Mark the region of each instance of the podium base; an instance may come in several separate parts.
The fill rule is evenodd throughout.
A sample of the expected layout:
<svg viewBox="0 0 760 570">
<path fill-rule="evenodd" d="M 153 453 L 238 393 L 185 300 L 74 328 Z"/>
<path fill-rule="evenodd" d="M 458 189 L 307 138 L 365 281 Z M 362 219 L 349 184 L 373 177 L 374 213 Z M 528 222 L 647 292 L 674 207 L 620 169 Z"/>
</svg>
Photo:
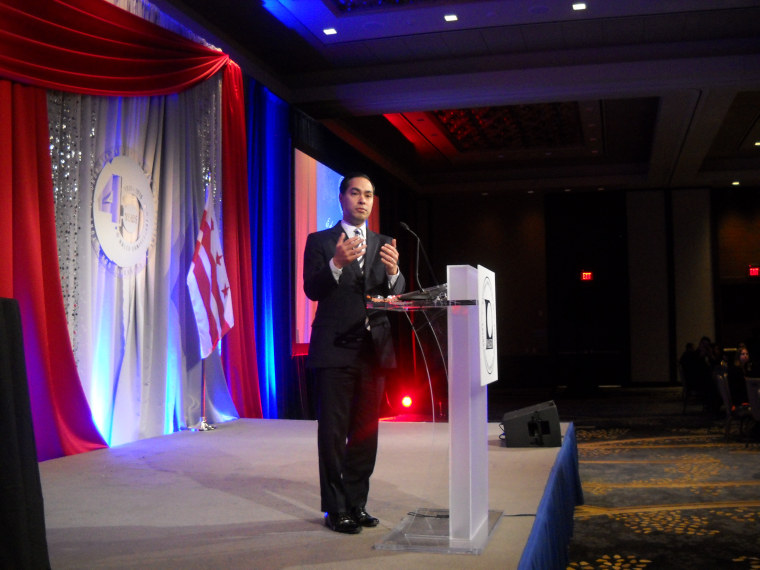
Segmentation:
<svg viewBox="0 0 760 570">
<path fill-rule="evenodd" d="M 487 531 L 471 540 L 451 538 L 449 527 L 449 510 L 420 508 L 416 511 L 407 515 L 391 532 L 378 543 L 374 545 L 374 549 L 383 550 L 448 553 L 453 554 L 482 554 L 504 511 L 488 511 Z"/>
</svg>

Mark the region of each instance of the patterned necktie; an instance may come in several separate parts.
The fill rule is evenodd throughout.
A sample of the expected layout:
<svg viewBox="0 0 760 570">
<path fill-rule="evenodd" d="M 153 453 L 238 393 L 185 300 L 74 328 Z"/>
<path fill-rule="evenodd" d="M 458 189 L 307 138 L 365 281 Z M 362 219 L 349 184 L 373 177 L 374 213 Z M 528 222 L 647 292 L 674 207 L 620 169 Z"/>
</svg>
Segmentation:
<svg viewBox="0 0 760 570">
<path fill-rule="evenodd" d="M 364 240 L 362 231 L 358 228 L 354 228 L 354 235 L 360 238 L 363 242 Z M 360 268 L 363 273 L 364 265 L 364 255 L 363 255 L 358 258 Z"/>
<path fill-rule="evenodd" d="M 354 235 L 357 236 L 364 242 L 364 237 L 362 231 L 358 228 L 354 228 Z M 364 254 L 358 258 L 360 269 L 363 274 L 364 264 Z M 369 317 L 365 316 L 364 324 L 367 331 L 370 331 L 370 326 Z"/>
</svg>

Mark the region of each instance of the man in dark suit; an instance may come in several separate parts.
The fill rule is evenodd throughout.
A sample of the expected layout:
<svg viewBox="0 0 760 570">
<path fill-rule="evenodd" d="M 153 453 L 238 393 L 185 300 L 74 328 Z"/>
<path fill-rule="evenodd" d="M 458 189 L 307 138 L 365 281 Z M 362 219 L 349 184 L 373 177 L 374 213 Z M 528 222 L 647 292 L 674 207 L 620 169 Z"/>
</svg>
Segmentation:
<svg viewBox="0 0 760 570">
<path fill-rule="evenodd" d="M 369 481 L 375 465 L 380 403 L 384 387 L 383 371 L 396 366 L 389 321 L 384 311 L 367 311 L 366 306 L 367 297 L 389 296 L 403 292 L 406 283 L 399 270 L 396 240 L 367 230 L 366 222 L 372 210 L 375 192 L 373 183 L 365 174 L 350 174 L 341 181 L 339 198 L 343 213 L 343 220 L 332 228 L 310 234 L 307 239 L 304 256 L 304 292 L 318 304 L 312 327 L 307 366 L 312 371 L 316 386 L 321 509 L 326 512 L 325 524 L 334 531 L 355 534 L 365 527 L 375 526 L 380 522 L 366 511 Z"/>
</svg>

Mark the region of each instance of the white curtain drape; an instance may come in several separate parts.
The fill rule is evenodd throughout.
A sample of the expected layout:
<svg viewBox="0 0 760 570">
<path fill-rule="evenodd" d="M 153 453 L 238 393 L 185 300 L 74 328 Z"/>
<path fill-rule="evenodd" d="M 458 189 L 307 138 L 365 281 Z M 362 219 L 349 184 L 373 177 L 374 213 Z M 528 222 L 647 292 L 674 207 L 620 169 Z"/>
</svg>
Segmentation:
<svg viewBox="0 0 760 570">
<path fill-rule="evenodd" d="M 176 95 L 157 97 L 97 97 L 51 92 L 48 98 L 60 271 L 64 301 L 78 372 L 96 424 L 110 446 L 159 435 L 198 424 L 203 411 L 209 422 L 221 422 L 237 417 L 216 351 L 205 361 L 206 403 L 204 411 L 202 378 L 197 331 L 185 279 L 191 260 L 207 190 L 213 194 L 217 217 L 221 221 L 221 165 L 221 76 Z M 127 267 L 118 265 L 105 251 L 94 220 L 101 210 L 111 206 L 95 182 L 116 156 L 128 159 L 142 170 L 152 192 L 153 204 L 135 205 L 146 197 L 134 192 L 122 204 L 123 231 L 131 248 L 130 233 L 152 228 L 147 253 L 140 263 Z"/>
</svg>

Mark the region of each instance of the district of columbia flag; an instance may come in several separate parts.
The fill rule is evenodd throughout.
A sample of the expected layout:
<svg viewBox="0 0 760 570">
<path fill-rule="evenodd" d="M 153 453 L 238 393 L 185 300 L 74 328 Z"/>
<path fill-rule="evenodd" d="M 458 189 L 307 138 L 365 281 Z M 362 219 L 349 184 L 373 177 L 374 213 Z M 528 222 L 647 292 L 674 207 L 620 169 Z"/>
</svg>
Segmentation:
<svg viewBox="0 0 760 570">
<path fill-rule="evenodd" d="M 193 259 L 186 279 L 199 334 L 201 359 L 209 356 L 221 339 L 234 325 L 230 287 L 228 279 L 210 191 L 207 198 L 195 247 Z"/>
</svg>

